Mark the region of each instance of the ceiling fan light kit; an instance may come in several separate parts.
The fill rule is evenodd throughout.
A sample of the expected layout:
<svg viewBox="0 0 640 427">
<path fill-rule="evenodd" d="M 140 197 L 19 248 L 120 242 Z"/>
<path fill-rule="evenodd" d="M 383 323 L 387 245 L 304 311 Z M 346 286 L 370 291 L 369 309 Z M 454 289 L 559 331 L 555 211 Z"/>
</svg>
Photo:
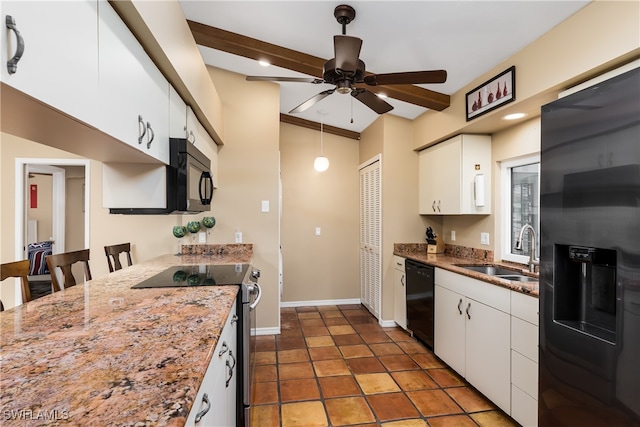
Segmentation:
<svg viewBox="0 0 640 427">
<path fill-rule="evenodd" d="M 393 106 L 388 103 L 362 85 L 370 86 L 445 83 L 447 76 L 446 70 L 417 71 L 380 74 L 366 73 L 365 64 L 359 57 L 362 45 L 362 39 L 346 35 L 346 26 L 355 19 L 356 13 L 354 8 L 348 5 L 338 5 L 334 11 L 334 16 L 342 28 L 342 35 L 334 35 L 334 57 L 324 63 L 322 79 L 314 78 L 293 78 L 248 76 L 247 81 L 268 81 L 297 82 L 317 84 L 322 83 L 334 84 L 335 88 L 321 92 L 292 109 L 289 113 L 301 113 L 336 91 L 340 94 L 348 94 L 380 115 L 392 110 Z"/>
</svg>

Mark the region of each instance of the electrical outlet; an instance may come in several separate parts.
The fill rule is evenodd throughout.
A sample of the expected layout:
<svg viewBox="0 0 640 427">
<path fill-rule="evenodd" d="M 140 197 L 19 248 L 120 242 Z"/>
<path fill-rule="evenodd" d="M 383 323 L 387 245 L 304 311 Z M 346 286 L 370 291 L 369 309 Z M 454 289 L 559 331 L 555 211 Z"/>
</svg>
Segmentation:
<svg viewBox="0 0 640 427">
<path fill-rule="evenodd" d="M 486 232 L 482 232 L 481 235 L 481 244 L 486 245 L 490 245 L 489 235 L 490 234 Z"/>
<path fill-rule="evenodd" d="M 316 227 L 315 230 L 315 234 L 316 236 L 320 236 L 321 234 L 321 229 L 320 227 Z"/>
<path fill-rule="evenodd" d="M 242 243 L 242 232 L 238 231 L 235 234 L 235 243 Z"/>
<path fill-rule="evenodd" d="M 455 230 L 451 230 L 451 236 L 450 240 L 453 241 L 457 240 L 456 239 L 456 232 Z"/>
</svg>

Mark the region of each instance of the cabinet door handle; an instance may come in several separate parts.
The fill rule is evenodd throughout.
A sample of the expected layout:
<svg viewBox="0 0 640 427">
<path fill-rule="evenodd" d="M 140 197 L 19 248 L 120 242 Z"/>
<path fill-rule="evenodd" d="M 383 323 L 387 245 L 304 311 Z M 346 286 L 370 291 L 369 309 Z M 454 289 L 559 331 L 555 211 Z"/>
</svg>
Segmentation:
<svg viewBox="0 0 640 427">
<path fill-rule="evenodd" d="M 461 304 L 462 306 L 462 300 L 460 297 L 459 302 L 457 308 L 458 308 L 459 314 L 460 315 L 462 315 Z"/>
<path fill-rule="evenodd" d="M 147 134 L 147 138 L 148 140 L 147 145 L 147 149 L 149 149 L 154 139 L 155 135 L 155 134 L 149 122 L 147 122 L 146 127 L 148 131 Z"/>
<path fill-rule="evenodd" d="M 401 278 L 401 284 L 404 288 L 405 284 L 405 275 L 402 275 Z"/>
<path fill-rule="evenodd" d="M 142 141 L 146 133 L 146 127 L 143 119 L 141 115 L 139 115 L 138 118 L 139 130 L 138 143 L 142 145 Z"/>
<path fill-rule="evenodd" d="M 470 312 L 470 305 L 472 304 L 468 303 L 466 310 L 466 312 L 468 319 L 471 319 Z"/>
<path fill-rule="evenodd" d="M 230 382 L 233 376 L 233 369 L 235 368 L 236 364 L 236 360 L 234 356 L 233 355 L 232 351 L 229 351 L 229 355 L 230 357 L 233 361 L 233 365 L 230 364 L 229 359 L 227 359 L 226 364 L 229 374 L 227 378 L 225 383 L 225 387 L 229 387 Z"/>
<path fill-rule="evenodd" d="M 205 406 L 201 411 L 196 414 L 194 421 L 195 423 L 199 423 L 204 416 L 205 415 L 206 415 L 211 408 L 211 404 L 207 393 L 205 393 L 202 398 L 203 403 L 204 402 Z"/>
<path fill-rule="evenodd" d="M 9 74 L 13 74 L 17 72 L 17 64 L 21 58 L 24 52 L 24 40 L 17 28 L 15 20 L 12 16 L 8 15 L 6 17 L 6 27 L 15 33 L 17 43 L 16 50 L 14 54 L 7 62 L 7 68 Z"/>
<path fill-rule="evenodd" d="M 223 341 L 221 350 L 219 352 L 219 357 L 220 357 L 229 350 L 229 348 L 226 342 L 227 341 Z"/>
<path fill-rule="evenodd" d="M 236 323 L 239 319 L 239 317 L 235 314 L 232 316 L 231 323 L 232 324 Z"/>
<path fill-rule="evenodd" d="M 434 200 L 432 204 L 432 209 L 435 213 L 436 211 L 436 201 Z"/>
<path fill-rule="evenodd" d="M 440 206 L 441 202 L 442 201 L 438 200 L 437 207 L 438 212 L 441 212 Z"/>
</svg>

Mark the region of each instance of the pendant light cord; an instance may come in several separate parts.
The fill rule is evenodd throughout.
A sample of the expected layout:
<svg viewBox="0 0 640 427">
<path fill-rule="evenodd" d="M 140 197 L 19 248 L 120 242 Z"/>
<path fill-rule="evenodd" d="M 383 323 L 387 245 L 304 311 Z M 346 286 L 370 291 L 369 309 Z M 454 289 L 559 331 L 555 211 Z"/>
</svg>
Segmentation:
<svg viewBox="0 0 640 427">
<path fill-rule="evenodd" d="M 323 156 L 323 117 L 321 117 L 321 156 Z"/>
</svg>

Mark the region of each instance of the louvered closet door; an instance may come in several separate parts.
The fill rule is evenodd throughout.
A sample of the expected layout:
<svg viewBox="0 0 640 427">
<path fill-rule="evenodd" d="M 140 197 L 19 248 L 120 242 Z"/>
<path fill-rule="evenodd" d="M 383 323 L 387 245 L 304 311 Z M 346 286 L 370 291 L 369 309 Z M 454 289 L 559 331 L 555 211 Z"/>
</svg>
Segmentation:
<svg viewBox="0 0 640 427">
<path fill-rule="evenodd" d="M 376 161 L 360 170 L 360 259 L 361 301 L 371 312 L 378 319 L 380 315 L 381 297 L 381 197 L 380 193 L 381 183 L 380 162 Z"/>
</svg>

